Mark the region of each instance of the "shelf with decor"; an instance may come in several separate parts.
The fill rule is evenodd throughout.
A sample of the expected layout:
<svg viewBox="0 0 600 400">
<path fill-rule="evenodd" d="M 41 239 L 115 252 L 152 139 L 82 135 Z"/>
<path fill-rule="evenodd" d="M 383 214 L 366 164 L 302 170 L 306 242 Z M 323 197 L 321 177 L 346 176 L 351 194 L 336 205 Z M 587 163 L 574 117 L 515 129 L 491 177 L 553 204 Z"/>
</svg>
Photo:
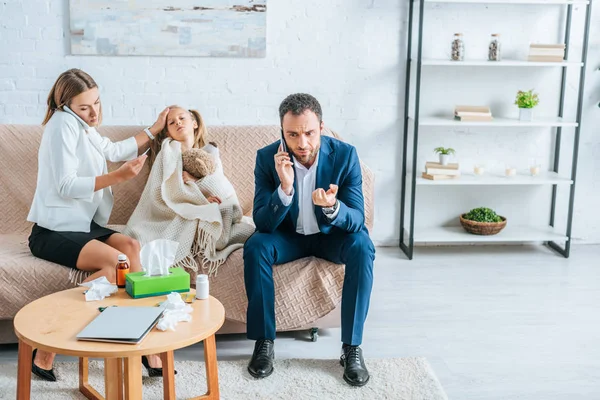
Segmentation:
<svg viewBox="0 0 600 400">
<path fill-rule="evenodd" d="M 479 4 L 511 4 L 534 5 L 585 5 L 589 4 L 589 0 L 423 0 L 427 3 L 456 3 Z"/>
<path fill-rule="evenodd" d="M 442 66 L 465 67 L 495 67 L 493 68 L 502 67 L 582 67 L 584 63 L 578 62 L 571 62 L 567 61 L 557 62 L 540 62 L 521 60 L 516 60 L 504 59 L 500 61 L 474 60 L 466 60 L 459 62 L 443 59 L 422 59 L 422 66 Z M 412 62 L 417 62 L 413 58 Z"/>
<path fill-rule="evenodd" d="M 591 18 L 591 2 L 586 0 L 409 0 L 408 40 L 406 61 L 405 98 L 400 205 L 400 235 L 399 246 L 409 259 L 413 259 L 415 244 L 535 242 L 543 242 L 562 256 L 569 257 L 570 252 L 583 98 L 583 94 Z M 564 20 L 560 25 L 564 32 L 564 43 L 530 43 L 528 60 L 502 59 L 499 35 L 493 33 L 488 50 L 488 60 L 464 59 L 464 47 L 461 34 L 456 34 L 452 44 L 450 57 L 446 59 L 423 57 L 426 3 L 463 3 L 462 11 L 470 5 L 482 4 L 529 5 L 551 5 L 564 7 L 566 12 L 560 14 Z M 489 171 L 480 176 L 457 168 L 456 176 L 446 170 L 449 168 L 440 155 L 440 162 L 430 168 L 418 165 L 419 133 L 426 135 L 433 129 L 445 128 L 452 130 L 472 127 L 487 129 L 500 128 L 522 132 L 524 128 L 547 128 L 554 134 L 552 142 L 553 155 L 548 171 L 541 171 L 538 165 L 533 177 L 508 166 L 504 174 Z M 422 72 L 424 68 L 454 68 L 453 79 L 473 79 L 480 70 L 503 67 L 524 68 L 524 71 L 557 67 L 561 69 L 559 108 L 555 116 L 533 116 L 531 111 L 538 101 L 536 93 L 519 91 L 516 100 L 520 114 L 518 118 L 503 115 L 494 116 L 486 105 L 456 107 L 454 115 L 428 115 L 421 110 L 425 95 L 421 93 L 422 82 L 427 78 Z M 462 226 L 429 226 L 440 217 L 429 214 L 425 228 L 416 225 L 416 211 L 421 205 L 416 200 L 417 190 L 448 190 L 442 193 L 435 192 L 434 197 L 451 196 L 452 190 L 441 188 L 456 187 L 455 191 L 466 186 L 534 186 L 547 185 L 551 187 L 550 214 L 547 226 L 519 226 L 517 221 L 493 222 L 461 219 Z M 565 96 L 567 89 L 567 70 L 578 73 L 577 108 L 574 116 L 565 118 Z M 574 6 L 584 7 L 585 25 L 576 31 L 582 33 L 580 42 L 573 46 L 571 39 Z M 559 173 L 562 140 L 573 141 L 561 157 L 570 156 L 570 172 Z M 558 207 L 566 207 L 566 227 L 557 229 Z M 557 196 L 558 186 L 568 189 L 568 202 L 558 201 Z M 581 47 L 581 56 L 569 57 L 570 47 Z M 499 231 L 485 232 L 488 223 L 504 226 Z M 486 191 L 478 192 L 470 191 L 472 199 L 484 195 Z M 435 148 L 436 151 L 454 151 L 453 149 Z M 473 135 L 481 134 L 481 130 L 472 130 Z M 453 92 L 447 91 L 444 95 L 451 96 Z M 446 225 L 447 218 L 439 224 Z M 474 234 L 480 227 L 483 231 Z M 527 136 L 518 135 L 526 140 Z M 480 173 L 475 165 L 475 172 Z M 459 67 L 470 67 L 463 70 Z"/>
<path fill-rule="evenodd" d="M 492 121 L 460 121 L 456 120 L 451 116 L 428 116 L 419 118 L 419 126 L 461 127 L 469 126 L 484 127 L 578 127 L 577 121 L 569 121 L 559 117 L 537 117 L 531 121 L 522 121 L 517 118 L 494 117 Z M 414 123 L 414 117 L 409 116 L 410 123 Z"/>
<path fill-rule="evenodd" d="M 552 227 L 536 227 L 522 226 L 507 224 L 506 228 L 497 234 L 493 235 L 474 235 L 467 232 L 460 226 L 447 226 L 418 229 L 415 232 L 415 242 L 424 244 L 427 243 L 475 243 L 516 242 L 533 242 L 556 241 L 568 241 L 568 237 L 565 234 L 558 232 Z"/>
<path fill-rule="evenodd" d="M 524 174 L 513 176 L 508 176 L 496 173 L 491 173 L 487 172 L 483 175 L 476 175 L 473 173 L 462 173 L 457 179 L 432 180 L 426 179 L 419 176 L 416 179 L 416 184 L 434 186 L 440 185 L 457 186 L 465 185 L 488 186 L 538 185 L 570 185 L 574 182 L 569 178 L 561 176 L 552 171 L 533 176 Z M 412 174 L 409 174 L 409 179 L 412 179 Z"/>
</svg>

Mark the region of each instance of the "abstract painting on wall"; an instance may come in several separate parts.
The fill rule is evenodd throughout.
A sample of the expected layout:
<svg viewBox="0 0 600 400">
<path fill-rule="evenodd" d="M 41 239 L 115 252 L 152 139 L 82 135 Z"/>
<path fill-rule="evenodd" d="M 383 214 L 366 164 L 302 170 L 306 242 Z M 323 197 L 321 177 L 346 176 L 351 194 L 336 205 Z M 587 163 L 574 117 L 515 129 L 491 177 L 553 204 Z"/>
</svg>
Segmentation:
<svg viewBox="0 0 600 400">
<path fill-rule="evenodd" d="M 226 57 L 266 57 L 266 0 L 70 0 L 70 21 L 71 53 L 79 55 L 124 55 L 187 56 Z"/>
</svg>

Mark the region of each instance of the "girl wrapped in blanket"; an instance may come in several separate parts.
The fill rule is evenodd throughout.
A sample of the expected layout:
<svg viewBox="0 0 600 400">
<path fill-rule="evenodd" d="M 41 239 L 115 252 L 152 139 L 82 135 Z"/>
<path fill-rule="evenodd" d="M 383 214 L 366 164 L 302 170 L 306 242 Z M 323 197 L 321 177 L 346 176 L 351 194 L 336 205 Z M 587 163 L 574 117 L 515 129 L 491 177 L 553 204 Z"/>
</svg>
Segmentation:
<svg viewBox="0 0 600 400">
<path fill-rule="evenodd" d="M 148 180 L 139 202 L 126 226 L 124 233 L 135 238 L 143 245 L 157 239 L 168 239 L 179 243 L 174 265 L 186 267 L 197 273 L 199 265 L 208 269 L 209 274 L 215 274 L 218 268 L 234 250 L 242 248 L 245 241 L 254 231 L 254 225 L 243 214 L 234 188 L 224 174 L 218 148 L 213 144 L 206 144 L 207 131 L 200 113 L 177 106 L 170 106 L 165 127 L 152 143 L 150 159 L 152 167 Z M 182 154 L 189 149 L 202 149 L 213 155 L 216 167 L 215 172 L 200 179 L 183 170 Z"/>
</svg>

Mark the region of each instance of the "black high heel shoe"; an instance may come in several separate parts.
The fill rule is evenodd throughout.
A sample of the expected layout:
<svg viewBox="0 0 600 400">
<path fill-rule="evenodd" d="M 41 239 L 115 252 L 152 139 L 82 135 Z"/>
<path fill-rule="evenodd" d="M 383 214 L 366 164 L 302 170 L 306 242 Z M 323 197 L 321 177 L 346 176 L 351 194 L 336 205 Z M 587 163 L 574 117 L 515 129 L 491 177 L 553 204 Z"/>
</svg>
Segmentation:
<svg viewBox="0 0 600 400">
<path fill-rule="evenodd" d="M 34 349 L 32 355 L 32 373 L 33 373 L 40 378 L 44 380 L 53 382 L 57 381 L 57 379 L 54 373 L 53 368 L 49 370 L 46 370 L 39 367 L 34 363 L 35 357 L 38 349 Z"/>
<path fill-rule="evenodd" d="M 141 358 L 143 366 L 145 367 L 148 373 L 149 377 L 162 377 L 163 375 L 163 369 L 161 368 L 155 368 L 150 366 L 148 360 L 147 356 L 142 356 Z M 174 370 L 174 374 L 176 375 L 178 371 Z"/>
</svg>

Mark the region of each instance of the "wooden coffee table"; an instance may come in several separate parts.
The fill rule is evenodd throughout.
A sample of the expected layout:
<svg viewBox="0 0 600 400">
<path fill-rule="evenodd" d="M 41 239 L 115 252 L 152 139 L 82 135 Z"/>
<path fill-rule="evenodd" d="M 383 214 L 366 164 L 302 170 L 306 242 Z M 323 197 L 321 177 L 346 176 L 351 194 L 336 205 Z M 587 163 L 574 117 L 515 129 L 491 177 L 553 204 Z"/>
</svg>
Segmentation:
<svg viewBox="0 0 600 400">
<path fill-rule="evenodd" d="M 180 322 L 174 331 L 160 331 L 155 327 L 141 343 L 137 345 L 80 341 L 76 340 L 76 335 L 99 314 L 98 308 L 112 305 L 125 306 L 153 306 L 167 298 L 162 296 L 139 299 L 133 299 L 127 295 L 123 289 L 101 301 L 86 302 L 83 292 L 86 288 L 79 287 L 46 296 L 27 305 L 18 312 L 14 320 L 15 333 L 19 339 L 17 399 L 30 399 L 31 385 L 32 351 L 35 348 L 60 354 L 79 357 L 79 389 L 89 399 L 104 399 L 88 382 L 88 357 L 105 358 L 105 392 L 107 400 L 118 399 L 142 399 L 142 355 L 160 354 L 163 366 L 164 399 L 175 399 L 174 368 L 173 351 L 199 342 L 204 340 L 204 355 L 206 368 L 208 392 L 194 399 L 219 399 L 219 392 L 215 337 L 215 333 L 223 324 L 225 315 L 223 305 L 213 297 L 206 300 L 196 300 L 193 304 L 192 320 L 188 322 Z"/>
</svg>

